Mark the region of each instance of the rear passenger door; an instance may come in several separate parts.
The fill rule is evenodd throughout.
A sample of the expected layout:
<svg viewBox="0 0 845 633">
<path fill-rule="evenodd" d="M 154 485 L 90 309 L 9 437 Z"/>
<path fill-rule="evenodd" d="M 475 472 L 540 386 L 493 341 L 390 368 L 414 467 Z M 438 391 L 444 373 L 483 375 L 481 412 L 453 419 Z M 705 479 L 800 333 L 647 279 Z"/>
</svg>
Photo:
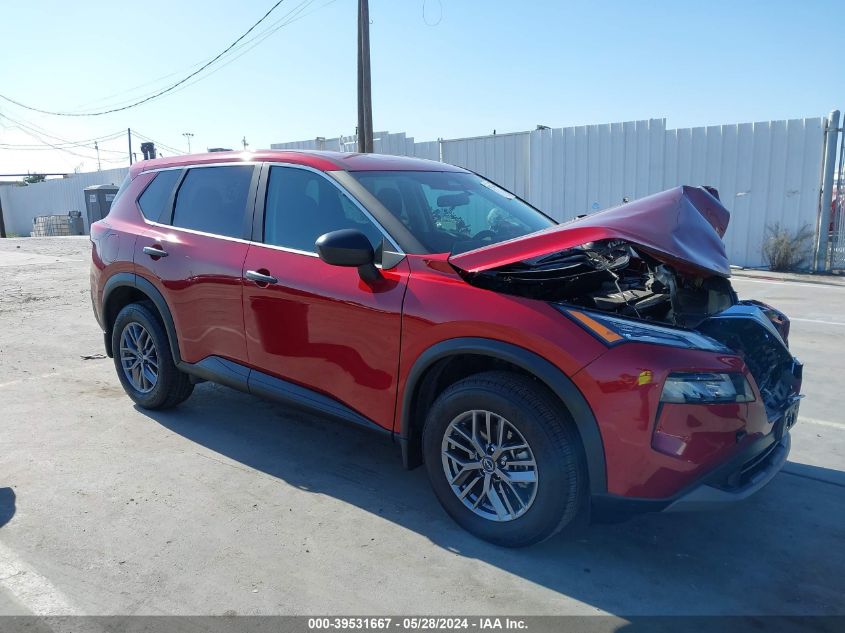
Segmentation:
<svg viewBox="0 0 845 633">
<path fill-rule="evenodd" d="M 179 340 L 180 355 L 184 361 L 195 363 L 213 355 L 242 363 L 248 362 L 243 326 L 242 292 L 243 286 L 242 270 L 247 251 L 258 171 L 254 164 L 201 166 L 180 170 L 159 172 L 137 202 L 146 219 L 145 228 L 136 242 L 135 262 L 136 273 L 150 280 L 163 295 L 171 311 Z"/>
<path fill-rule="evenodd" d="M 371 283 L 363 282 L 356 269 L 328 265 L 318 258 L 314 247 L 318 236 L 334 230 L 356 228 L 368 237 L 378 253 L 385 236 L 369 215 L 324 173 L 300 166 L 270 166 L 258 197 L 255 236 L 244 267 L 244 319 L 250 363 L 256 370 L 326 396 L 370 421 L 391 430 L 395 402 L 402 306 L 409 270 L 404 258 L 389 270 L 382 270 L 382 279 Z M 251 271 L 265 276 L 268 281 L 250 279 Z"/>
</svg>

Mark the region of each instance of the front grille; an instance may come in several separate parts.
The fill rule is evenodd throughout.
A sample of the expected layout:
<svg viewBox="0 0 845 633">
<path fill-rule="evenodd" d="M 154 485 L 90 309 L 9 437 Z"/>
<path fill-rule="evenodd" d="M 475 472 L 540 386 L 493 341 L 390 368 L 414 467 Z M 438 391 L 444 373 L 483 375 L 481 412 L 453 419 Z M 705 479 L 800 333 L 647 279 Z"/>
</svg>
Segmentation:
<svg viewBox="0 0 845 633">
<path fill-rule="evenodd" d="M 721 482 L 712 484 L 718 488 L 729 491 L 739 489 L 743 487 L 753 480 L 756 474 L 765 468 L 772 454 L 777 448 L 779 443 L 776 440 L 767 446 L 764 450 L 750 458 L 737 469 L 725 477 Z"/>
<path fill-rule="evenodd" d="M 754 477 L 758 472 L 764 468 L 768 459 L 772 453 L 778 447 L 778 442 L 774 442 L 759 454 L 746 462 L 741 468 L 739 472 L 739 485 L 742 486 Z"/>
<path fill-rule="evenodd" d="M 701 332 L 717 340 L 736 352 L 744 361 L 757 385 L 770 418 L 777 417 L 788 403 L 791 396 L 796 393 L 800 385 L 801 369 L 774 328 L 760 309 L 755 306 L 739 304 L 705 321 L 699 328 Z"/>
</svg>

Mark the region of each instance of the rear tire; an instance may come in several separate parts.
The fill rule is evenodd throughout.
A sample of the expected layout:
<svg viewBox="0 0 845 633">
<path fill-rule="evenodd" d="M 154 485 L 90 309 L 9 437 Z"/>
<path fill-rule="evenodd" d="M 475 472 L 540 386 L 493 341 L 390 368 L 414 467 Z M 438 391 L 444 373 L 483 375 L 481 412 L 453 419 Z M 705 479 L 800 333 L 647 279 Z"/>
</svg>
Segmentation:
<svg viewBox="0 0 845 633">
<path fill-rule="evenodd" d="M 191 395 L 194 386 L 188 375 L 176 368 L 171 352 L 167 334 L 157 315 L 149 305 L 142 303 L 134 303 L 124 307 L 117 316 L 112 328 L 112 346 L 117 374 L 126 393 L 141 407 L 154 410 L 171 408 L 181 403 Z"/>
<path fill-rule="evenodd" d="M 463 528 L 482 539 L 505 547 L 521 547 L 545 540 L 572 523 L 587 510 L 587 472 L 580 438 L 569 413 L 544 387 L 528 377 L 503 371 L 490 371 L 463 379 L 446 389 L 436 400 L 428 414 L 423 432 L 423 453 L 429 478 L 436 495 L 446 511 Z M 491 431 L 487 433 L 488 418 Z"/>
</svg>

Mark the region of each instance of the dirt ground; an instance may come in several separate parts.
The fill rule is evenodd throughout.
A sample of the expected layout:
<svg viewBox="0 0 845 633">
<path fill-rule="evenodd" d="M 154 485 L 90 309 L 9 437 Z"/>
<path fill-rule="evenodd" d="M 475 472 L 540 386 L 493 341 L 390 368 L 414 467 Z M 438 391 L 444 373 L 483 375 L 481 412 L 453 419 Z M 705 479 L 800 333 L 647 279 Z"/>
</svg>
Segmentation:
<svg viewBox="0 0 845 633">
<path fill-rule="evenodd" d="M 421 470 L 403 471 L 397 448 L 359 430 L 289 410 L 222 387 L 202 383 L 183 406 L 163 414 L 140 411 L 122 391 L 91 310 L 88 286 L 88 242 L 85 238 L 0 239 L 0 614 L 457 614 L 845 614 L 845 415 L 839 398 L 845 391 L 845 286 L 738 275 L 733 283 L 742 296 L 770 301 L 793 317 L 792 347 L 805 363 L 805 399 L 788 466 L 764 491 L 736 507 L 709 514 L 644 516 L 620 525 L 594 526 L 575 540 L 554 539 L 536 547 L 512 551 L 491 546 L 464 533 L 440 509 Z"/>
</svg>

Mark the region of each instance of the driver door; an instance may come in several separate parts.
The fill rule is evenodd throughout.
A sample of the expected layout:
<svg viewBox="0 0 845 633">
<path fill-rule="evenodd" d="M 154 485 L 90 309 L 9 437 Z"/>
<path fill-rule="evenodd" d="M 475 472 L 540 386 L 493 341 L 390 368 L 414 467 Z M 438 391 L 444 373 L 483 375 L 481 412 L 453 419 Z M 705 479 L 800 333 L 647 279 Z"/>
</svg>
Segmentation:
<svg viewBox="0 0 845 633">
<path fill-rule="evenodd" d="M 337 229 L 356 228 L 368 236 L 375 247 L 380 245 L 385 236 L 365 211 L 326 175 L 306 167 L 271 165 L 259 187 L 259 236 L 250 246 L 245 262 L 244 317 L 249 362 L 255 369 L 327 397 L 386 429 L 392 429 L 397 383 L 402 304 L 409 273 L 405 259 L 390 270 L 382 270 L 382 279 L 365 284 L 355 268 L 331 266 L 319 259 L 313 246 L 318 236 Z M 252 272 L 265 276 L 266 281 L 250 279 Z"/>
</svg>

